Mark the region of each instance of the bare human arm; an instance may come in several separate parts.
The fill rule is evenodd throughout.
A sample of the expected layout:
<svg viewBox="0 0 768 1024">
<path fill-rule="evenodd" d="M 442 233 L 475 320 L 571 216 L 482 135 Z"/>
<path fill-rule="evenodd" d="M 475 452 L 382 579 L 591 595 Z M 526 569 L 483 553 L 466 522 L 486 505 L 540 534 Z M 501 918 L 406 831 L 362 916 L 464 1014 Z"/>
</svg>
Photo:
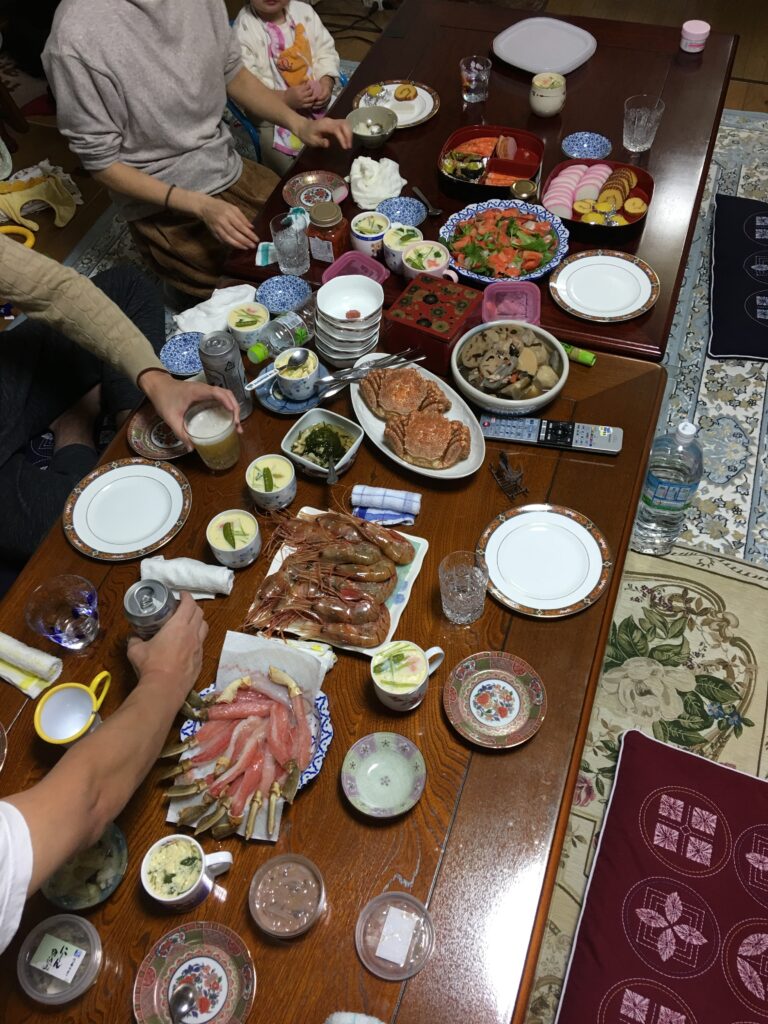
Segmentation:
<svg viewBox="0 0 768 1024">
<path fill-rule="evenodd" d="M 249 220 L 237 206 L 217 197 L 175 186 L 169 195 L 169 184 L 119 161 L 101 170 L 92 172 L 93 178 L 107 188 L 136 200 L 188 214 L 202 221 L 216 238 L 223 243 L 242 250 L 257 247 L 259 240 Z"/>
<path fill-rule="evenodd" d="M 92 845 L 131 798 L 157 757 L 178 709 L 199 675 L 202 659 L 202 646 L 208 630 L 202 612 L 188 594 L 183 594 L 178 610 L 158 634 L 149 641 L 129 640 L 128 655 L 140 679 L 135 690 L 101 726 L 68 750 L 54 768 L 34 787 L 5 799 L 23 814 L 30 832 L 33 852 L 33 868 L 28 893 L 33 893 L 64 861 L 79 849 Z"/>
</svg>

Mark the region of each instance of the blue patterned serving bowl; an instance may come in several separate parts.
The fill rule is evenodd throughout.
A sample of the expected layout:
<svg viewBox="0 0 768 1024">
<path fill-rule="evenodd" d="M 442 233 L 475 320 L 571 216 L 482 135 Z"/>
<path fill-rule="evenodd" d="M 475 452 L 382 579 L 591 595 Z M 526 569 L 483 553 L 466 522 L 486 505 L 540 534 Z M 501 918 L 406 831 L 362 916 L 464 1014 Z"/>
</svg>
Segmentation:
<svg viewBox="0 0 768 1024">
<path fill-rule="evenodd" d="M 160 360 L 167 370 L 175 376 L 186 377 L 195 375 L 203 369 L 199 354 L 199 344 L 204 334 L 197 332 L 186 332 L 177 334 L 168 339 L 159 354 Z"/>
<path fill-rule="evenodd" d="M 258 289 L 256 293 L 256 300 L 266 306 L 271 314 L 279 314 L 294 310 L 300 307 L 311 296 L 311 287 L 308 282 L 299 277 L 291 275 L 278 275 L 265 281 Z"/>
<path fill-rule="evenodd" d="M 377 211 L 388 217 L 391 223 L 397 223 L 412 227 L 417 227 L 426 219 L 427 209 L 424 203 L 415 198 L 402 196 L 384 200 L 376 206 Z"/>
<path fill-rule="evenodd" d="M 454 270 L 468 279 L 489 283 L 501 280 L 512 280 L 519 281 L 530 280 L 541 277 L 553 270 L 564 258 L 568 252 L 569 233 L 560 218 L 539 205 L 518 201 L 498 199 L 494 199 L 470 205 L 450 216 L 444 225 L 439 230 L 440 240 L 451 250 L 450 241 L 461 221 L 468 220 L 489 209 L 503 210 L 518 209 L 521 213 L 529 215 L 534 221 L 548 221 L 558 238 L 558 247 L 549 263 L 536 269 L 513 278 L 486 276 L 461 267 L 451 258 L 450 265 Z"/>
<path fill-rule="evenodd" d="M 608 138 L 598 133 L 590 132 L 577 132 L 567 136 L 562 140 L 561 147 L 563 152 L 572 159 L 604 159 L 609 155 L 612 149 L 612 144 Z"/>
</svg>

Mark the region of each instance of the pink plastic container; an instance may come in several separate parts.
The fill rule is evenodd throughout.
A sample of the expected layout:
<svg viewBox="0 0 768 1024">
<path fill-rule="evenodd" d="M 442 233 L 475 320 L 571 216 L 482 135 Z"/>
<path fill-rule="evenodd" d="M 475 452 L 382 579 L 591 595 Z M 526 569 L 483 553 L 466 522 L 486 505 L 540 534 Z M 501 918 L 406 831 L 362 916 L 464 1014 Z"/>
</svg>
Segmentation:
<svg viewBox="0 0 768 1024">
<path fill-rule="evenodd" d="M 710 24 L 701 20 L 689 20 L 682 25 L 680 48 L 686 52 L 693 53 L 697 53 L 703 50 L 710 32 Z"/>
<path fill-rule="evenodd" d="M 540 324 L 541 296 L 538 286 L 531 282 L 508 282 L 500 281 L 488 285 L 484 291 L 482 305 L 482 317 L 484 322 L 502 319 L 513 319 L 535 324 Z"/>
<path fill-rule="evenodd" d="M 336 277 L 346 275 L 361 275 L 372 279 L 381 284 L 390 276 L 390 271 L 376 260 L 366 254 L 355 251 L 348 251 L 331 264 L 323 273 L 321 279 L 324 284 Z"/>
</svg>

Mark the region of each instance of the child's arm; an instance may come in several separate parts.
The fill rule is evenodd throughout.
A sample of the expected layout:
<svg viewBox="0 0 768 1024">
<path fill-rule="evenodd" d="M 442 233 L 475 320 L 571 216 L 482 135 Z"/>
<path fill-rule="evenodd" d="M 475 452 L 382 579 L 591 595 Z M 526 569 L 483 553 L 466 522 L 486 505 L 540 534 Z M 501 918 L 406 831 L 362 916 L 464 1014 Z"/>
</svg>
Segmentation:
<svg viewBox="0 0 768 1024">
<path fill-rule="evenodd" d="M 241 50 L 243 63 L 248 70 L 266 86 L 271 89 L 275 89 L 274 72 L 269 59 L 269 43 L 261 23 L 246 6 L 239 14 L 234 24 L 234 28 Z"/>
</svg>

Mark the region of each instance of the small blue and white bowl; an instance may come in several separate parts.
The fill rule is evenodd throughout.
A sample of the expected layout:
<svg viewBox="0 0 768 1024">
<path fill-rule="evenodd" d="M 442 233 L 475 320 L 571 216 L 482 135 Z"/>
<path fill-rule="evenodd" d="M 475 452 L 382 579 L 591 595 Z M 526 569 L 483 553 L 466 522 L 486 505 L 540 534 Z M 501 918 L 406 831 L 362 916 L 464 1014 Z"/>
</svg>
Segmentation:
<svg viewBox="0 0 768 1024">
<path fill-rule="evenodd" d="M 173 336 L 168 340 L 159 353 L 160 360 L 165 368 L 172 374 L 179 377 L 188 377 L 196 375 L 203 369 L 199 353 L 199 344 L 203 336 L 202 332 L 185 332 Z"/>
<path fill-rule="evenodd" d="M 384 214 L 392 224 L 398 223 L 410 227 L 417 227 L 426 219 L 427 209 L 424 203 L 412 197 L 397 197 L 384 200 L 377 205 L 377 211 Z"/>
<path fill-rule="evenodd" d="M 600 134 L 592 132 L 577 132 L 567 136 L 562 140 L 561 147 L 566 156 L 573 159 L 604 159 L 609 155 L 612 149 L 612 144 L 608 138 Z"/>
<path fill-rule="evenodd" d="M 265 306 L 271 314 L 280 314 L 298 309 L 311 295 L 311 287 L 308 282 L 296 276 L 290 275 L 278 275 L 265 281 L 258 289 L 256 293 L 256 300 Z"/>
</svg>

